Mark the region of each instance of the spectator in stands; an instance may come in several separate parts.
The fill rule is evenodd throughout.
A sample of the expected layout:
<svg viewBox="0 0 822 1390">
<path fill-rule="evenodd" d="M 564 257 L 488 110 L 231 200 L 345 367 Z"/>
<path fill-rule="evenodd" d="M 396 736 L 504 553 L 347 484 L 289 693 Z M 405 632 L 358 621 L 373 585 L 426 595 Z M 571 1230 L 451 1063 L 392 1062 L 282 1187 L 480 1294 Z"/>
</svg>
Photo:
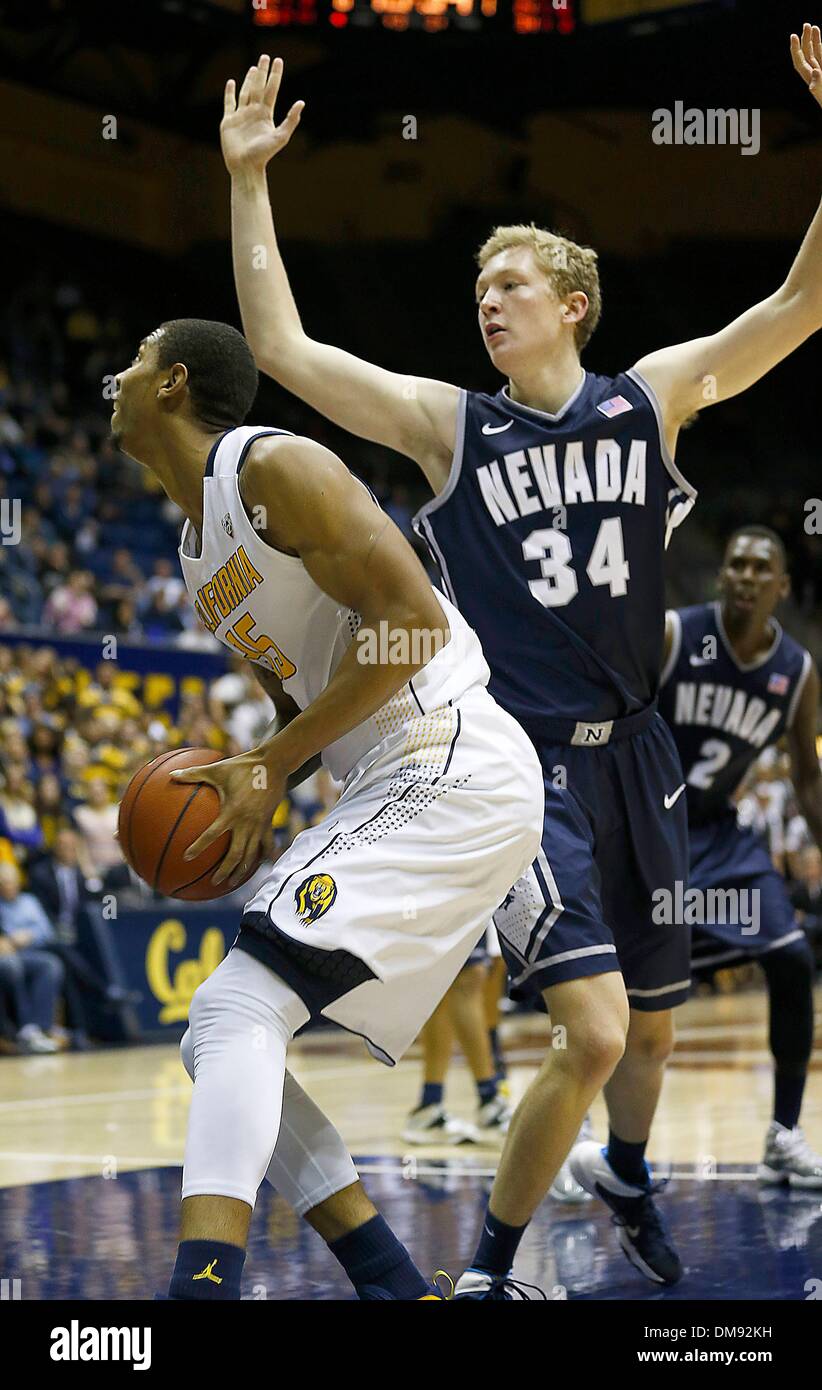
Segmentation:
<svg viewBox="0 0 822 1390">
<path fill-rule="evenodd" d="M 0 594 L 0 631 L 12 631 L 17 628 L 18 622 L 8 599 Z"/>
<path fill-rule="evenodd" d="M 18 722 L 20 730 L 26 738 L 30 739 L 35 727 L 42 723 L 47 723 L 46 714 L 43 708 L 43 687 L 34 683 L 29 683 L 23 688 L 22 699 L 22 708 L 18 715 Z"/>
<path fill-rule="evenodd" d="M 40 576 L 43 593 L 48 597 L 56 589 L 66 584 L 71 573 L 71 554 L 68 546 L 64 541 L 56 540 L 48 546 L 44 568 Z M 44 622 L 48 622 L 44 615 Z"/>
<path fill-rule="evenodd" d="M 28 743 L 31 753 L 31 774 L 36 780 L 48 773 L 56 774 L 59 769 L 62 737 L 59 731 L 46 722 L 41 722 L 33 725 L 28 736 Z"/>
<path fill-rule="evenodd" d="M 118 547 L 112 554 L 110 577 L 100 588 L 100 600 L 102 605 L 113 614 L 124 600 L 133 599 L 139 592 L 146 578 L 135 562 L 128 547 Z"/>
<path fill-rule="evenodd" d="M 120 673 L 116 662 L 112 660 L 101 660 L 95 668 L 93 679 L 83 686 L 78 696 L 78 703 L 82 709 L 89 709 L 95 712 L 111 710 L 134 717 L 140 714 L 141 707 L 139 702 L 129 689 L 127 683 Z"/>
<path fill-rule="evenodd" d="M 87 518 L 93 502 L 81 485 L 73 481 L 64 491 L 55 519 L 55 523 L 63 540 L 73 544 L 75 535 Z"/>
<path fill-rule="evenodd" d="M 74 820 L 79 833 L 78 848 L 79 864 L 86 879 L 101 881 L 108 870 L 120 866 L 123 862 L 123 856 L 116 838 L 118 815 L 118 807 L 111 801 L 106 783 L 101 778 L 93 778 L 88 785 L 88 802 L 77 806 L 74 811 Z"/>
<path fill-rule="evenodd" d="M 4 786 L 0 794 L 0 835 L 10 841 L 15 847 L 19 861 L 23 863 L 31 852 L 39 850 L 43 844 L 43 833 L 37 821 L 33 787 L 26 777 L 25 767 L 17 762 L 6 765 Z"/>
<path fill-rule="evenodd" d="M 161 588 L 155 591 L 147 604 L 143 605 L 140 611 L 140 617 L 145 637 L 148 641 L 166 641 L 175 639 L 185 628 L 175 601 L 171 602 Z"/>
<path fill-rule="evenodd" d="M 90 761 L 88 747 L 84 740 L 72 732 L 66 739 L 61 760 L 61 782 L 65 796 L 70 808 L 86 800 L 88 778 L 86 774 Z"/>
<path fill-rule="evenodd" d="M 238 654 L 232 654 L 229 658 L 229 670 L 210 684 L 207 697 L 209 713 L 217 724 L 225 726 L 233 711 L 247 696 L 254 678 L 248 670 L 248 661 Z"/>
<path fill-rule="evenodd" d="M 10 998 L 17 1021 L 16 1041 L 23 1051 L 35 1053 L 51 1053 L 58 1050 L 58 1044 L 49 1034 L 54 1025 L 56 1006 L 64 978 L 64 968 L 59 959 L 44 948 L 54 940 L 54 932 L 40 903 L 32 893 L 20 891 L 20 876 L 16 866 L 0 863 L 0 990 Z"/>
<path fill-rule="evenodd" d="M 276 710 L 269 696 L 265 693 L 256 680 L 252 676 L 245 696 L 232 710 L 226 722 L 226 731 L 244 750 L 254 747 L 262 737 L 265 730 L 272 722 L 276 715 Z"/>
<path fill-rule="evenodd" d="M 43 834 L 43 849 L 53 851 L 59 834 L 70 822 L 70 809 L 58 776 L 52 773 L 46 773 L 39 780 L 35 794 L 35 808 L 38 822 Z"/>
<path fill-rule="evenodd" d="M 141 994 L 107 982 L 91 966 L 78 947 L 79 924 L 85 903 L 98 880 L 86 880 L 80 868 L 77 833 L 70 828 L 60 830 L 56 837 L 53 855 L 39 862 L 30 874 L 30 888 L 55 927 L 54 939 L 44 945 L 44 949 L 57 956 L 65 969 L 64 990 L 67 1013 L 74 1049 L 85 1050 L 89 1045 L 87 999 L 98 999 L 107 1009 L 140 1002 Z"/>
<path fill-rule="evenodd" d="M 143 636 L 143 629 L 138 618 L 134 602 L 130 599 L 124 599 L 117 604 L 112 625 L 113 629 L 121 640 L 140 640 Z"/>
<path fill-rule="evenodd" d="M 43 620 L 45 624 L 54 628 L 62 634 L 68 635 L 94 627 L 97 616 L 97 604 L 93 594 L 93 576 L 89 571 L 75 570 L 70 575 L 66 583 L 58 585 L 49 596 L 43 608 Z"/>
<path fill-rule="evenodd" d="M 30 758 L 28 746 L 24 737 L 20 730 L 20 726 L 16 718 L 10 721 L 8 728 L 4 731 L 2 742 L 3 761 L 4 765 L 19 764 L 25 769 L 26 778 L 30 772 Z"/>
<path fill-rule="evenodd" d="M 186 593 L 185 584 L 170 557 L 160 556 L 154 560 L 153 573 L 146 583 L 144 590 L 146 604 L 149 604 L 157 593 L 161 593 L 168 608 L 174 607 L 180 596 Z"/>
</svg>

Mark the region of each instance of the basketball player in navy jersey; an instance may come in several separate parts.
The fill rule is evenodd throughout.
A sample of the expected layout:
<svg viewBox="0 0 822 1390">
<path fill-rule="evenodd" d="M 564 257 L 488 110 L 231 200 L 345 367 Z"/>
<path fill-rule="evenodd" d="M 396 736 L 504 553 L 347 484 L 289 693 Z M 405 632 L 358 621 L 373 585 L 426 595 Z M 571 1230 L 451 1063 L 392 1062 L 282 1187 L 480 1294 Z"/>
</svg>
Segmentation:
<svg viewBox="0 0 822 1390">
<path fill-rule="evenodd" d="M 534 739 L 545 772 L 546 814 L 542 852 L 494 916 L 517 993 L 542 994 L 562 1046 L 551 1049 L 512 1119 L 475 1258 L 460 1282 L 458 1296 L 516 1298 L 509 1274 L 523 1232 L 567 1155 L 593 1097 L 604 1085 L 611 1129 L 605 1156 L 588 1157 L 579 1179 L 613 1208 L 624 1253 L 650 1280 L 674 1284 L 682 1267 L 655 1203 L 644 1154 L 673 1037 L 672 1010 L 689 991 L 690 931 L 652 922 L 652 895 L 687 875 L 687 826 L 681 769 L 672 736 L 656 710 L 664 631 L 663 550 L 696 496 L 673 462 L 679 427 L 703 407 L 745 390 L 822 326 L 822 210 L 818 211 L 782 287 L 718 332 L 652 353 L 615 377 L 594 376 L 579 360 L 600 316 L 600 295 L 595 252 L 533 226 L 499 227 L 480 250 L 476 295 L 479 328 L 490 359 L 508 383 L 493 397 L 433 379 L 396 375 L 305 333 L 275 238 L 265 167 L 290 141 L 304 106 L 297 101 L 279 126 L 273 121 L 283 62 L 263 56 L 237 91 L 228 81 L 220 136 L 231 181 L 234 276 L 245 330 L 261 369 L 338 425 L 415 459 L 435 494 L 414 520 L 439 564 L 446 590 L 479 633 L 491 670 L 491 690 Z M 791 42 L 794 66 L 822 105 L 822 38 L 808 24 Z"/>
<path fill-rule="evenodd" d="M 693 965 L 727 966 L 756 959 L 766 975 L 770 1003 L 770 1044 L 775 1062 L 773 1114 L 759 1171 L 761 1181 L 822 1188 L 822 1156 L 812 1152 L 798 1125 L 814 1029 L 812 951 L 794 916 L 783 883 L 761 838 L 751 829 L 740 826 L 731 800 L 750 767 L 766 748 L 787 735 L 796 797 L 816 843 L 822 847 L 822 774 L 815 746 L 821 682 L 810 654 L 779 627 L 773 612 L 790 589 L 784 546 L 774 531 L 756 525 L 741 528 L 730 537 L 719 576 L 720 600 L 668 613 L 659 710 L 672 729 L 684 770 L 690 838 L 690 890 L 698 890 L 689 909 L 694 920 Z M 713 891 L 721 889 L 721 900 L 710 900 Z"/>
</svg>

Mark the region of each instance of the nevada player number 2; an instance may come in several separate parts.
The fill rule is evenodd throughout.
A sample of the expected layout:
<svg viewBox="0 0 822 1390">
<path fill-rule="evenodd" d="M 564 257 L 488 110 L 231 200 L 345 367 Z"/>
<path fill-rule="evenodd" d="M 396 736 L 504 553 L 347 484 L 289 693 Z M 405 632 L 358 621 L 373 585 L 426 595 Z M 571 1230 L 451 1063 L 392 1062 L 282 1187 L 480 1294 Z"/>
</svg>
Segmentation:
<svg viewBox="0 0 822 1390">
<path fill-rule="evenodd" d="M 702 790 L 708 790 L 712 785 L 718 772 L 726 765 L 731 756 L 731 748 L 724 740 L 710 739 L 703 743 L 700 749 L 699 760 L 695 762 L 691 768 L 687 778 L 688 783 Z"/>
<path fill-rule="evenodd" d="M 529 580 L 529 589 L 537 600 L 545 607 L 561 607 L 570 602 L 578 592 L 577 576 L 571 565 L 572 550 L 570 541 L 565 532 L 551 529 L 541 529 L 531 532 L 522 544 L 524 559 L 539 562 L 542 578 Z M 594 586 L 608 585 L 612 597 L 625 596 L 630 573 L 629 564 L 625 558 L 622 524 L 619 516 L 602 520 L 585 570 L 590 582 Z"/>
</svg>

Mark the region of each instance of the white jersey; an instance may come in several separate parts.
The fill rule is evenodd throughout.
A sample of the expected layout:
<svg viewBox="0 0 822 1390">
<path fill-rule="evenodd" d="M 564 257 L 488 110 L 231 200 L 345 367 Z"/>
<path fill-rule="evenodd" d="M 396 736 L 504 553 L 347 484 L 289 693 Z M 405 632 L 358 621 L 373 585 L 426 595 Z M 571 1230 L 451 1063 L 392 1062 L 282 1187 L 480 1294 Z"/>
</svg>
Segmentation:
<svg viewBox="0 0 822 1390">
<path fill-rule="evenodd" d="M 289 432 L 246 425 L 226 432 L 211 450 L 204 475 L 202 545 L 198 554 L 194 527 L 186 520 L 178 550 L 185 583 L 202 624 L 222 642 L 280 678 L 284 689 L 302 710 L 324 691 L 360 628 L 360 615 L 331 598 L 314 582 L 301 561 L 266 544 L 248 516 L 239 493 L 238 474 L 255 438 Z M 323 751 L 323 760 L 332 776 L 342 782 L 390 738 L 416 719 L 457 700 L 472 688 L 486 686 L 490 674 L 476 634 L 451 603 L 435 588 L 450 629 L 450 639 L 400 691 L 367 720 Z M 376 659 L 385 660 L 390 650 L 390 633 L 375 633 Z"/>
</svg>

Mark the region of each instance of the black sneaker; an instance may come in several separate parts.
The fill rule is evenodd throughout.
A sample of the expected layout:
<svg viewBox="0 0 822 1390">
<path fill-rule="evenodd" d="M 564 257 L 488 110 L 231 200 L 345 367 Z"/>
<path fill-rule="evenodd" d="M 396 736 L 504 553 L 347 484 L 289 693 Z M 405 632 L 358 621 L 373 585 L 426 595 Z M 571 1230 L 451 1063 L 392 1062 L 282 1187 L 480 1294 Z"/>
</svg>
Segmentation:
<svg viewBox="0 0 822 1390">
<path fill-rule="evenodd" d="M 574 1146 L 569 1159 L 572 1175 L 586 1191 L 601 1198 L 612 1211 L 620 1245 L 629 1262 L 652 1282 L 665 1285 L 674 1285 L 682 1278 L 683 1268 L 665 1224 L 653 1200 L 654 1195 L 664 1188 L 665 1182 L 652 1184 L 649 1177 L 646 1186 L 628 1184 L 616 1174 L 606 1157 L 606 1150 L 593 1140 Z"/>
</svg>

